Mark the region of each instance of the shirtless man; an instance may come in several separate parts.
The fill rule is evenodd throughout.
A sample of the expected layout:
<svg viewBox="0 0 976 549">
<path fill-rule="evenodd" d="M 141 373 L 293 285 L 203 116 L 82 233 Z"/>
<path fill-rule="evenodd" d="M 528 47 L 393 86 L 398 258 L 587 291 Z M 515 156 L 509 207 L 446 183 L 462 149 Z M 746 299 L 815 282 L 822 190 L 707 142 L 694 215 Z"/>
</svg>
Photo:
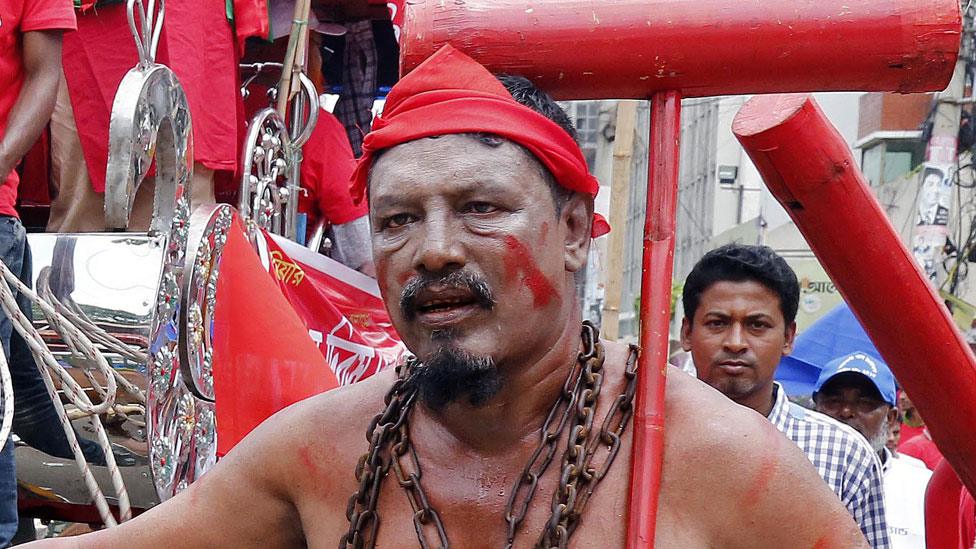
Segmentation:
<svg viewBox="0 0 976 549">
<path fill-rule="evenodd" d="M 447 46 L 405 78 L 390 92 L 384 116 L 364 143 L 364 158 L 355 180 L 359 191 L 368 186 L 374 258 L 387 309 L 409 349 L 424 361 L 407 383 L 395 383 L 398 374 L 389 370 L 352 386 L 320 395 L 281 411 L 256 429 L 203 478 L 171 500 L 122 525 L 72 540 L 54 540 L 51 545 L 100 548 L 165 547 L 334 547 L 350 530 L 346 503 L 360 488 L 354 473 L 369 444 L 364 437 L 374 416 L 388 407 L 383 398 L 397 386 L 390 423 L 401 418 L 394 404 L 417 395 L 404 420 L 410 447 L 398 446 L 406 489 L 392 469 L 376 484 L 376 547 L 416 548 L 415 515 L 431 546 L 441 546 L 431 512 L 413 514 L 410 497 L 421 499 L 411 486 L 420 486 L 452 547 L 504 547 L 511 541 L 505 512 L 514 486 L 540 443 L 543 423 L 567 380 L 575 383 L 579 353 L 592 347 L 581 334 L 581 312 L 575 296 L 574 275 L 585 264 L 593 221 L 593 187 L 580 151 L 565 129 L 519 103 L 482 66 Z M 667 435 L 656 539 L 658 548 L 866 548 L 854 522 L 797 448 L 761 417 L 686 375 L 670 375 L 667 390 Z M 587 503 L 569 547 L 621 547 L 625 546 L 632 430 L 627 423 L 617 457 Z M 514 547 L 534 547 L 550 518 L 569 430 L 561 430 L 552 463 L 541 475 L 524 519 L 515 526 Z M 634 357 L 626 346 L 604 341 L 603 384 L 596 398 L 592 432 L 598 432 L 616 397 L 626 392 L 625 364 Z M 557 105 L 520 82 L 514 96 L 558 120 Z M 592 464 L 606 461 L 602 446 Z M 391 454 L 389 446 L 381 446 L 380 460 Z M 362 501 L 372 501 L 367 484 Z"/>
</svg>

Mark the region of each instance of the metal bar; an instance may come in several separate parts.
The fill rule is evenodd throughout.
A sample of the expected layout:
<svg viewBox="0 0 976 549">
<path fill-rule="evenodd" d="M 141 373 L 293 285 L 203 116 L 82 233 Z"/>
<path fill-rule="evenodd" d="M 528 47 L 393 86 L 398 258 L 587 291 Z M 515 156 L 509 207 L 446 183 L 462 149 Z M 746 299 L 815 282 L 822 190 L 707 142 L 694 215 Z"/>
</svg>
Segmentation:
<svg viewBox="0 0 976 549">
<path fill-rule="evenodd" d="M 976 400 L 976 358 L 932 285 L 919 268 L 861 174 L 847 144 L 810 96 L 803 95 L 755 96 L 740 109 L 732 129 L 758 169 L 771 192 L 784 207 L 890 367 L 923 416 L 932 438 L 968 489 L 976 494 Z"/>
<path fill-rule="evenodd" d="M 412 0 L 405 5 L 405 25 L 401 43 L 401 69 L 405 74 L 445 43 L 451 43 L 496 73 L 521 74 L 531 78 L 538 86 L 559 99 L 644 99 L 659 91 L 681 90 L 683 97 L 804 91 L 934 91 L 943 89 L 949 81 L 960 45 L 961 23 L 960 0 L 819 0 L 815 1 L 743 0 L 674 1 L 668 0 L 568 0 L 532 2 L 521 0 L 480 0 L 474 1 Z"/>
<path fill-rule="evenodd" d="M 640 344 L 642 349 L 638 364 L 638 385 L 635 409 L 627 549 L 653 548 L 657 517 L 658 496 L 663 465 L 665 392 L 671 297 L 671 285 L 674 251 L 680 147 L 680 121 L 681 95 L 674 91 L 655 93 L 651 99 L 651 115 L 649 145 L 649 167 L 646 214 L 644 233 L 640 313 Z"/>
</svg>

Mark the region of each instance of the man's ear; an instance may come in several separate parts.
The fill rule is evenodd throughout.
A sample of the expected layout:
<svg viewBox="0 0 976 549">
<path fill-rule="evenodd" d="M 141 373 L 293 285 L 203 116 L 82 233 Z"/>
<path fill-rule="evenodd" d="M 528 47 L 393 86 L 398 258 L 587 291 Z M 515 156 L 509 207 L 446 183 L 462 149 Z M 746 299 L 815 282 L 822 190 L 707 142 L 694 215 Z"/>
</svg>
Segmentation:
<svg viewBox="0 0 976 549">
<path fill-rule="evenodd" d="M 560 215 L 560 221 L 566 229 L 564 245 L 565 267 L 568 272 L 576 272 L 583 268 L 586 264 L 591 237 L 591 231 L 593 215 L 593 198 L 582 193 L 573 193 L 564 205 Z"/>
<path fill-rule="evenodd" d="M 898 421 L 899 413 L 897 407 L 890 407 L 890 408 L 887 414 L 887 418 L 889 423 L 889 425 L 894 423 Z"/>
<path fill-rule="evenodd" d="M 785 340 L 783 350 L 783 355 L 789 355 L 793 350 L 795 339 L 797 326 L 794 320 L 786 329 Z"/>
<path fill-rule="evenodd" d="M 683 317 L 680 332 L 680 342 L 683 350 L 687 352 L 691 352 L 691 339 L 692 321 L 685 317 Z"/>
</svg>

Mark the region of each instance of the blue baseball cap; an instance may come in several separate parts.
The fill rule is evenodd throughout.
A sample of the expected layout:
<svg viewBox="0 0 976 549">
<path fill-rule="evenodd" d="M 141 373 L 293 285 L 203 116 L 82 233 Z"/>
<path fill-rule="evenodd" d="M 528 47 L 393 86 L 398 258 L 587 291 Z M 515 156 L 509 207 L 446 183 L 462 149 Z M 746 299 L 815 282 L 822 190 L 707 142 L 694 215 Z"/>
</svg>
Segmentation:
<svg viewBox="0 0 976 549">
<path fill-rule="evenodd" d="M 836 375 L 847 372 L 859 373 L 868 378 L 875 386 L 884 401 L 892 406 L 896 406 L 896 388 L 894 376 L 885 362 L 864 352 L 854 352 L 830 361 L 821 371 L 814 388 L 814 393 L 819 392 L 824 385 Z"/>
</svg>

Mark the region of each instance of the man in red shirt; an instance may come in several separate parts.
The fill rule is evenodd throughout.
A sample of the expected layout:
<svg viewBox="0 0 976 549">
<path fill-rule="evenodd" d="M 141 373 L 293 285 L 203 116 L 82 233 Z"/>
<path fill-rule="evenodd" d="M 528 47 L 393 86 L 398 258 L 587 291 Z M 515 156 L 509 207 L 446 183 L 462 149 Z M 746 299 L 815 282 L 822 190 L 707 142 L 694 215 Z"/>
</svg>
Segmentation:
<svg viewBox="0 0 976 549">
<path fill-rule="evenodd" d="M 137 50 L 128 25 L 125 3 L 98 2 L 94 8 L 82 8 L 78 16 L 78 31 L 65 37 L 63 75 L 51 124 L 51 163 L 54 192 L 47 230 L 53 232 L 87 232 L 105 230 L 104 195 L 112 101 L 123 77 L 138 61 Z M 234 30 L 227 20 L 227 7 L 223 0 L 195 0 L 167 3 L 156 61 L 170 67 L 179 79 L 187 96 L 193 122 L 193 177 L 188 190 L 192 205 L 214 202 L 214 172 L 234 172 L 238 166 L 241 121 L 239 112 L 238 63 L 234 45 Z M 130 229 L 141 230 L 148 228 L 152 213 L 152 177 L 147 177 L 137 196 L 130 218 Z"/>
<path fill-rule="evenodd" d="M 367 206 L 365 202 L 355 204 L 349 191 L 349 182 L 356 167 L 356 161 L 344 127 L 333 115 L 324 109 L 320 109 L 318 121 L 309 139 L 303 147 L 303 159 L 301 167 L 301 183 L 306 192 L 299 200 L 299 211 L 307 216 L 308 233 L 312 232 L 320 221 L 331 227 L 328 234 L 332 241 L 331 258 L 370 276 L 375 276 L 371 255 L 371 248 Z"/>
<path fill-rule="evenodd" d="M 0 258 L 13 273 L 23 280 L 29 280 L 31 275 L 30 255 L 25 232 L 15 209 L 19 179 L 14 169 L 45 128 L 54 106 L 60 71 L 62 33 L 76 26 L 72 0 L 4 0 L 0 5 L 0 85 Z M 17 528 L 16 482 L 12 442 L 8 437 L 0 454 L 0 546 L 8 546 Z M 10 358 L 12 326 L 6 315 L 0 315 L 0 337 L 5 355 Z M 27 305 L 20 299 L 22 310 Z"/>
</svg>

